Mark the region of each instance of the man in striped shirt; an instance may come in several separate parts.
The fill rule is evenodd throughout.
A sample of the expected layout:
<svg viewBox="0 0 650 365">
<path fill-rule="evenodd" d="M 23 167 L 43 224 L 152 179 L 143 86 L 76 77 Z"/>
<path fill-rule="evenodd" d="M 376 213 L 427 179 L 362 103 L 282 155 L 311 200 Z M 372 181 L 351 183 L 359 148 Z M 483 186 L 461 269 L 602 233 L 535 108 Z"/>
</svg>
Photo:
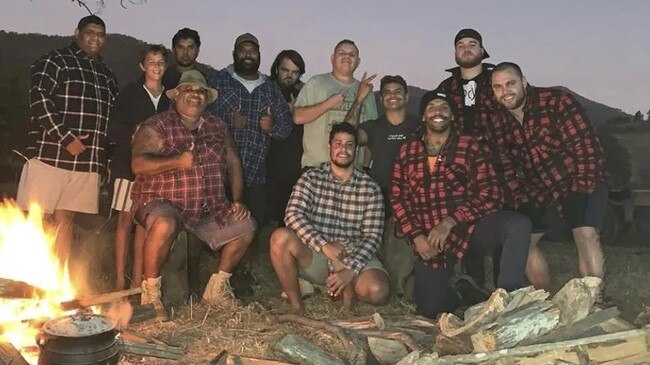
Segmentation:
<svg viewBox="0 0 650 365">
<path fill-rule="evenodd" d="M 104 63 L 99 54 L 106 40 L 105 24 L 101 18 L 92 15 L 81 18 L 74 33 L 74 41 L 69 46 L 51 52 L 36 61 L 31 67 L 31 86 L 29 91 L 30 111 L 30 128 L 27 155 L 31 159 L 24 165 L 18 189 L 17 202 L 24 210 L 33 202 L 38 203 L 46 214 L 52 214 L 55 222 L 59 227 L 56 247 L 59 258 L 64 262 L 68 257 L 72 239 L 73 219 L 76 212 L 97 214 L 100 179 L 100 174 L 105 171 L 106 164 L 105 147 L 109 114 L 118 90 L 115 74 Z"/>
<path fill-rule="evenodd" d="M 293 312 L 299 313 L 304 310 L 299 285 L 299 276 L 315 284 L 325 285 L 331 296 L 343 295 L 344 306 L 350 306 L 355 299 L 377 305 L 384 304 L 389 294 L 388 274 L 375 255 L 381 244 L 384 221 L 383 199 L 379 185 L 365 173 L 355 169 L 354 164 L 358 136 L 357 131 L 351 124 L 345 122 L 332 126 L 329 139 L 330 160 L 304 173 L 295 186 L 286 210 L 285 219 L 286 227 L 276 229 L 271 236 L 271 261 Z"/>
</svg>

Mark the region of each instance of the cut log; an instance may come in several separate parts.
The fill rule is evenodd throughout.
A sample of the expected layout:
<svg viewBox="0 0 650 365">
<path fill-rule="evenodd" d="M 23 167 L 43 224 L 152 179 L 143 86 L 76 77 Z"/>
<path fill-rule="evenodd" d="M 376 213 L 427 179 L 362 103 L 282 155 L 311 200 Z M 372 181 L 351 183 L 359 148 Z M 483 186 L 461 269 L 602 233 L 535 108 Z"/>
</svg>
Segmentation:
<svg viewBox="0 0 650 365">
<path fill-rule="evenodd" d="M 97 305 L 114 302 L 129 296 L 140 294 L 142 293 L 142 288 L 132 288 L 130 289 L 108 293 L 80 297 L 60 304 L 62 309 L 67 311 L 68 310 L 81 309 Z"/>
<path fill-rule="evenodd" d="M 391 365 L 397 363 L 409 353 L 405 345 L 398 341 L 374 337 L 368 337 L 368 345 L 372 353 L 379 362 L 383 365 Z"/>
<path fill-rule="evenodd" d="M 153 304 L 147 304 L 141 305 L 133 306 L 133 313 L 129 323 L 134 324 L 143 322 L 147 320 L 152 319 L 156 317 L 156 313 Z"/>
<path fill-rule="evenodd" d="M 345 332 L 343 328 L 331 324 L 327 322 L 316 320 L 299 315 L 286 314 L 284 315 L 279 315 L 277 319 L 281 322 L 291 322 L 300 324 L 317 329 L 321 329 L 326 331 L 340 339 L 346 351 L 353 352 L 355 346 L 352 341 L 349 337 Z"/>
<path fill-rule="evenodd" d="M 180 360 L 184 355 L 184 349 L 179 347 L 170 346 L 161 344 L 149 343 L 143 343 L 139 341 L 132 341 L 125 339 L 121 339 L 124 353 L 167 359 L 176 360 Z"/>
<path fill-rule="evenodd" d="M 506 313 L 514 310 L 525 305 L 533 302 L 546 300 L 550 295 L 547 291 L 543 290 L 535 290 L 534 286 L 529 286 L 524 288 L 521 288 L 510 293 L 510 301 L 504 311 Z"/>
<path fill-rule="evenodd" d="M 395 327 L 404 327 L 422 330 L 432 329 L 436 327 L 436 323 L 433 321 L 425 317 L 412 315 L 400 315 L 382 316 L 376 313 L 371 316 L 365 316 L 344 320 L 329 321 L 331 324 L 348 329 L 371 329 L 375 328 L 379 329 L 383 329 Z"/>
<path fill-rule="evenodd" d="M 612 307 L 605 310 L 594 312 L 581 320 L 577 321 L 570 325 L 557 328 L 557 329 L 543 336 L 530 340 L 526 340 L 521 344 L 524 345 L 547 343 L 571 340 L 581 337 L 590 330 L 609 320 L 618 316 L 620 312 L 616 307 Z"/>
<path fill-rule="evenodd" d="M 291 362 L 306 365 L 344 365 L 347 363 L 325 351 L 312 343 L 301 337 L 293 334 L 287 334 L 273 345 L 274 350 L 282 357 Z"/>
<path fill-rule="evenodd" d="M 463 323 L 460 319 L 452 314 L 447 313 L 443 313 L 440 318 L 439 323 L 441 333 L 448 337 L 453 337 L 462 333 L 471 334 L 473 333 L 486 323 L 490 323 L 504 311 L 508 303 L 508 293 L 502 289 L 497 289 L 492 294 L 479 314 L 476 315 L 468 322 Z"/>
<path fill-rule="evenodd" d="M 447 337 L 441 334 L 436 337 L 435 343 L 433 348 L 436 353 L 440 356 L 468 354 L 473 351 L 473 346 L 470 335 L 464 334 L 460 334 L 456 336 L 452 337 Z"/>
<path fill-rule="evenodd" d="M 212 360 L 210 361 L 209 365 L 229 365 L 233 364 L 244 365 L 293 365 L 289 363 L 271 360 L 259 359 L 251 358 L 229 354 L 224 350 Z"/>
<path fill-rule="evenodd" d="M 548 301 L 534 302 L 522 307 L 499 318 L 495 321 L 484 326 L 476 333 L 471 336 L 474 352 L 485 352 L 494 351 L 498 349 L 511 348 L 525 340 L 531 340 L 547 333 L 554 329 L 558 326 L 560 313 L 558 308 Z"/>
<path fill-rule="evenodd" d="M 0 365 L 29 365 L 27 361 L 23 357 L 20 353 L 12 344 L 5 342 L 0 342 Z"/>
<path fill-rule="evenodd" d="M 26 299 L 31 298 L 35 296 L 42 296 L 47 292 L 42 289 L 22 281 L 12 280 L 13 279 L 0 278 L 0 297 L 10 299 Z"/>
<path fill-rule="evenodd" d="M 552 301 L 560 310 L 561 314 L 560 321 L 561 325 L 567 325 L 586 317 L 591 310 L 600 290 L 600 286 L 602 282 L 601 278 L 591 277 L 585 277 L 581 278 L 575 278 L 571 280 L 560 289 L 553 298 Z"/>
<path fill-rule="evenodd" d="M 374 337 L 381 338 L 389 340 L 393 340 L 401 342 L 401 343 L 412 351 L 422 350 L 422 347 L 409 335 L 405 333 L 401 332 L 395 332 L 372 330 L 359 330 L 358 332 L 363 335 L 369 337 Z"/>
<path fill-rule="evenodd" d="M 650 363 L 650 353 L 647 345 L 650 341 L 650 327 L 639 330 L 634 330 L 574 340 L 504 349 L 493 352 L 453 356 L 448 356 L 422 361 L 423 356 L 416 362 L 404 363 L 399 365 L 441 365 L 464 364 L 493 364 L 498 363 L 522 365 L 561 364 L 586 364 L 619 365 L 646 364 Z"/>
</svg>

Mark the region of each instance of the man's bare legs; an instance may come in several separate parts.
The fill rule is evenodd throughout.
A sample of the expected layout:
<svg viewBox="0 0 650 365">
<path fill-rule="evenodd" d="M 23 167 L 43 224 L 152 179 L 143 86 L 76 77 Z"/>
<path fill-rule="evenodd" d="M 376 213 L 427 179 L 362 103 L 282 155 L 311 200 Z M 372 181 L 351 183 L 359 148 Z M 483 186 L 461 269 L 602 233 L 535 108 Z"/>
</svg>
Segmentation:
<svg viewBox="0 0 650 365">
<path fill-rule="evenodd" d="M 312 258 L 312 250 L 307 245 L 303 244 L 295 233 L 287 228 L 283 227 L 275 230 L 272 234 L 270 240 L 270 253 L 272 264 L 282 287 L 287 296 L 291 308 L 291 312 L 296 313 L 302 313 L 304 309 L 298 281 L 298 268 L 310 266 Z"/>
<path fill-rule="evenodd" d="M 550 277 L 548 265 L 543 254 L 539 248 L 539 244 L 544 234 L 542 233 L 533 233 L 531 236 L 531 240 L 526 268 L 526 276 L 529 282 L 537 289 L 543 289 L 549 291 L 550 289 Z"/>
<path fill-rule="evenodd" d="M 75 212 L 66 210 L 55 210 L 53 214 L 54 223 L 58 228 L 56 243 L 56 253 L 61 263 L 65 263 L 69 258 L 73 237 L 73 233 Z"/>
<path fill-rule="evenodd" d="M 225 244 L 220 250 L 220 256 L 217 271 L 232 273 L 235 267 L 237 266 L 244 256 L 255 236 L 256 231 L 250 231 L 242 236 Z"/>
<path fill-rule="evenodd" d="M 386 304 L 390 292 L 389 283 L 389 279 L 386 273 L 378 269 L 368 269 L 361 272 L 354 283 L 355 292 L 357 297 L 360 301 L 375 305 L 382 305 Z"/>
<path fill-rule="evenodd" d="M 579 227 L 572 230 L 573 236 L 577 247 L 578 257 L 578 264 L 579 272 L 582 277 L 587 276 L 594 276 L 602 279 L 604 276 L 604 261 L 602 248 L 598 231 L 592 227 Z"/>
<path fill-rule="evenodd" d="M 144 272 L 147 279 L 152 278 L 156 278 L 160 276 L 160 271 L 163 264 L 167 259 L 170 249 L 172 243 L 176 238 L 179 227 L 178 218 L 161 215 L 152 219 L 155 219 L 146 233 L 146 237 L 144 241 Z"/>
<path fill-rule="evenodd" d="M 136 288 L 141 287 L 143 277 L 144 273 L 143 269 L 144 261 L 144 247 L 146 235 L 146 229 L 137 223 L 136 226 L 134 241 L 133 276 L 133 287 Z"/>
</svg>

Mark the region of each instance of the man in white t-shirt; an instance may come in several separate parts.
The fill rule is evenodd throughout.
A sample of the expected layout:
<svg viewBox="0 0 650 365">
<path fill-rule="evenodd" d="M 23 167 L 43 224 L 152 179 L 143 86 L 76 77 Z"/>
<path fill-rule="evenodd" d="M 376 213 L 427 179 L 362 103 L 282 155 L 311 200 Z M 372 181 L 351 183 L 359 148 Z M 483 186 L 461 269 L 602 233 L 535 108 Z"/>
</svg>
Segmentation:
<svg viewBox="0 0 650 365">
<path fill-rule="evenodd" d="M 302 167 L 313 167 L 329 160 L 328 139 L 329 133 L 333 124 L 343 122 L 355 102 L 360 82 L 354 78 L 353 74 L 360 64 L 359 50 L 353 41 L 345 39 L 337 44 L 331 57 L 332 72 L 313 76 L 301 90 L 294 105 L 293 115 L 295 124 L 304 125 Z M 377 109 L 374 97 L 365 97 L 360 112 L 360 123 L 377 118 Z"/>
</svg>

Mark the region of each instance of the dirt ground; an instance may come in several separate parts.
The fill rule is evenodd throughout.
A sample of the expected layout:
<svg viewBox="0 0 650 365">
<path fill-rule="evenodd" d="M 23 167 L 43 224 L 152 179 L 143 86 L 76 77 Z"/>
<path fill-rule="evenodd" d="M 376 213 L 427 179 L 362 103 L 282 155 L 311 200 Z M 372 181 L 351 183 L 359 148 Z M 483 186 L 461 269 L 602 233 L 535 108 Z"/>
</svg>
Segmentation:
<svg viewBox="0 0 650 365">
<path fill-rule="evenodd" d="M 267 253 L 262 253 L 254 259 L 253 268 L 255 295 L 242 309 L 234 312 L 223 312 L 199 303 L 189 303 L 174 313 L 174 319 L 166 323 L 149 322 L 133 325 L 130 329 L 136 333 L 152 336 L 173 345 L 185 346 L 187 355 L 178 363 L 189 364 L 207 364 L 223 349 L 230 353 L 253 357 L 281 360 L 272 350 L 273 343 L 287 333 L 295 333 L 315 342 L 335 354 L 345 357 L 338 340 L 324 333 L 298 325 L 275 323 L 273 315 L 287 310 L 286 302 L 280 297 L 281 290 L 271 266 Z M 645 238 L 631 232 L 622 237 L 616 245 L 605 246 L 606 268 L 605 292 L 621 310 L 623 319 L 632 322 L 645 304 L 650 304 L 650 246 L 644 243 Z M 109 290 L 112 282 L 112 224 L 104 225 L 104 220 L 86 217 L 79 230 L 80 249 L 78 253 L 83 261 L 91 260 L 93 270 L 84 269 L 77 271 L 90 277 L 86 280 L 93 285 L 88 290 Z M 413 313 L 413 306 L 397 299 L 382 308 L 360 305 L 353 311 L 343 311 L 338 303 L 332 303 L 328 297 L 318 292 L 306 300 L 307 313 L 311 318 L 323 320 L 341 319 L 370 314 L 377 312 L 383 315 Z M 571 242 L 543 241 L 542 246 L 551 267 L 553 278 L 553 289 L 557 290 L 577 273 L 575 245 Z M 129 356 L 123 360 L 121 364 L 172 364 L 177 362 Z M 268 245 L 268 238 L 272 229 L 266 226 L 259 238 L 261 247 Z"/>
</svg>

